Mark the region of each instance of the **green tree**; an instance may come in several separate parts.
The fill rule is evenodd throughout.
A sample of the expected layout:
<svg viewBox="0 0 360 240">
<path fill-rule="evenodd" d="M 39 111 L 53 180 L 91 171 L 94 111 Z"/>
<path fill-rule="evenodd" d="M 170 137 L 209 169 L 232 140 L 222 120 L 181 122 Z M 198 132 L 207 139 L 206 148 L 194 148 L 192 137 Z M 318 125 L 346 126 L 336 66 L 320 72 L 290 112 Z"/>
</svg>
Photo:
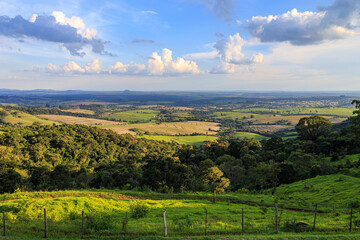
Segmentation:
<svg viewBox="0 0 360 240">
<path fill-rule="evenodd" d="M 317 116 L 313 116 L 309 117 L 305 117 L 300 119 L 298 124 L 295 127 L 296 131 L 297 131 L 301 139 L 306 140 L 316 140 L 318 137 L 323 136 L 328 136 L 331 131 L 331 126 L 332 126 L 331 122 L 327 119 L 323 117 Z"/>
<path fill-rule="evenodd" d="M 224 192 L 226 188 L 230 185 L 230 180 L 224 177 L 221 176 L 223 176 L 223 172 L 217 167 L 210 167 L 204 176 L 203 180 L 204 184 L 209 185 L 210 185 L 214 195 L 213 200 L 215 204 L 216 200 L 216 193 L 219 192 L 219 193 Z"/>
</svg>

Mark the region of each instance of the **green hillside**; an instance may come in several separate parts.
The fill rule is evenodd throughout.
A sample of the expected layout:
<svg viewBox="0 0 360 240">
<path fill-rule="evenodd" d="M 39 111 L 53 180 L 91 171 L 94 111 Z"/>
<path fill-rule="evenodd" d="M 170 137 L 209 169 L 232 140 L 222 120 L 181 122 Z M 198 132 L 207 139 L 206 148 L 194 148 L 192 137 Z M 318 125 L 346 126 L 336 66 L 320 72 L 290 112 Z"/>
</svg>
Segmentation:
<svg viewBox="0 0 360 240">
<path fill-rule="evenodd" d="M 275 195 L 279 196 L 287 205 L 298 205 L 305 208 L 311 208 L 315 203 L 319 204 L 319 208 L 323 210 L 328 210 L 349 208 L 350 204 L 356 202 L 360 202 L 360 179 L 353 177 L 340 174 L 334 174 L 336 175 L 321 176 L 296 182 L 288 185 L 282 185 L 276 189 Z"/>
</svg>

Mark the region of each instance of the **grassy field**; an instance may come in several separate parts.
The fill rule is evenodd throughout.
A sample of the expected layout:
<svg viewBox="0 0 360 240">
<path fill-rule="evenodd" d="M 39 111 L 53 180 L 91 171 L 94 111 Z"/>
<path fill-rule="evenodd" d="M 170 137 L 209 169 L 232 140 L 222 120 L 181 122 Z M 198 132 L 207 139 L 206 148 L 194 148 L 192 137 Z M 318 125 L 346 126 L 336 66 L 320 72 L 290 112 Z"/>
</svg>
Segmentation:
<svg viewBox="0 0 360 240">
<path fill-rule="evenodd" d="M 131 122 L 132 121 L 150 121 L 156 119 L 156 117 L 159 112 L 160 111 L 148 109 L 144 109 L 142 110 L 124 111 L 112 113 L 108 115 L 105 116 L 106 118 L 110 120 L 125 121 Z"/>
<path fill-rule="evenodd" d="M 124 123 L 122 123 L 111 121 L 99 119 L 89 118 L 78 117 L 62 115 L 38 115 L 38 117 L 45 120 L 49 120 L 55 122 L 63 123 L 68 124 L 81 124 L 90 126 L 93 125 L 120 125 Z"/>
<path fill-rule="evenodd" d="M 8 115 L 4 117 L 3 121 L 14 125 L 29 126 L 35 123 L 35 122 L 41 124 L 41 125 L 45 125 L 60 124 L 58 123 L 50 120 L 46 120 L 33 115 L 28 114 L 23 112 L 12 110 L 8 111 L 7 110 Z M 2 110 L 1 107 L 0 110 Z"/>
<path fill-rule="evenodd" d="M 142 137 L 153 140 L 160 141 L 164 141 L 169 142 L 174 141 L 180 144 L 185 144 L 199 146 L 197 145 L 201 145 L 206 141 L 213 141 L 217 140 L 217 137 L 215 136 L 208 136 L 204 135 L 194 136 L 175 136 L 148 135 L 138 136 L 142 138 Z"/>
<path fill-rule="evenodd" d="M 269 139 L 270 138 L 259 134 L 247 132 L 237 132 L 235 135 L 235 137 L 237 137 L 241 139 L 247 138 L 248 139 L 254 139 L 260 141 L 265 139 Z"/>
<path fill-rule="evenodd" d="M 282 108 L 278 109 L 258 108 L 251 108 L 235 110 L 233 111 L 244 113 L 248 113 L 269 114 L 290 115 L 297 115 L 301 114 L 302 115 L 313 114 L 318 115 L 331 116 L 348 117 L 353 115 L 353 113 L 354 109 L 346 108 L 336 108 L 330 107 L 328 108 Z"/>
<path fill-rule="evenodd" d="M 218 123 L 208 122 L 190 121 L 188 122 L 178 122 L 162 123 L 158 124 L 152 123 L 132 124 L 115 126 L 109 125 L 99 126 L 102 128 L 110 129 L 120 134 L 129 133 L 131 129 L 137 129 L 150 134 L 145 134 L 147 135 L 151 134 L 172 136 L 177 135 L 190 135 L 195 133 L 207 135 L 216 135 L 218 130 L 220 129 Z"/>
<path fill-rule="evenodd" d="M 163 211 L 166 211 L 168 231 L 169 236 L 176 236 L 180 237 L 202 235 L 204 234 L 205 220 L 205 208 L 208 212 L 207 231 L 208 235 L 224 235 L 241 234 L 242 230 L 241 212 L 244 208 L 244 231 L 248 234 L 274 234 L 274 218 L 275 214 L 274 199 L 268 195 L 235 194 L 237 193 L 219 195 L 217 204 L 210 203 L 211 195 L 207 193 L 189 194 L 167 194 L 126 191 L 94 190 L 80 191 L 40 192 L 7 194 L 1 195 L 0 209 L 6 211 L 8 235 L 17 237 L 24 233 L 26 238 L 35 237 L 42 238 L 43 220 L 43 209 L 47 208 L 49 235 L 55 238 L 63 238 L 72 239 L 80 237 L 81 227 L 81 211 L 84 210 L 87 239 L 96 239 L 100 237 L 106 239 L 113 239 L 122 235 L 122 229 L 125 213 L 128 213 L 127 233 L 129 238 L 137 238 L 141 236 L 153 236 L 160 237 L 163 233 Z M 280 203 L 279 215 L 280 219 L 280 232 L 309 231 L 312 227 L 314 213 L 287 209 Z M 331 211 L 318 213 L 317 218 L 316 231 L 323 232 L 346 232 L 349 226 L 349 220 L 347 211 Z M 360 230 L 359 219 L 359 211 L 354 211 L 354 231 Z M 146 214 L 142 216 L 137 215 L 136 207 Z M 304 227 L 297 226 L 299 222 L 303 223 Z M 311 203 L 310 199 L 300 200 Z M 258 201 L 258 206 L 250 200 Z M 271 207 L 267 207 L 265 202 L 269 202 Z M 261 235 L 255 235 L 256 239 L 261 237 Z M 284 237 L 291 236 L 287 232 Z M 290 188 L 296 188 L 293 183 Z M 314 183 L 318 183 L 315 178 Z M 352 184 L 353 179 L 349 179 Z"/>
<path fill-rule="evenodd" d="M 65 110 L 60 110 L 64 112 L 76 113 L 85 114 L 94 115 L 95 113 L 95 112 L 91 110 L 81 109 L 69 109 Z"/>
</svg>

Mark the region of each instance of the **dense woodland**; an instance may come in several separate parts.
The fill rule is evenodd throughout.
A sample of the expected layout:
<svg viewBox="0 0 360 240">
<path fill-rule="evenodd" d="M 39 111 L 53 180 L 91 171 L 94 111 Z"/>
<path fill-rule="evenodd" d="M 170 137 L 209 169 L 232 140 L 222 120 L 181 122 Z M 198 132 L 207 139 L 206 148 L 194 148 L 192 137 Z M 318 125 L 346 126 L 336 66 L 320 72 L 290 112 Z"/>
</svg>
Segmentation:
<svg viewBox="0 0 360 240">
<path fill-rule="evenodd" d="M 225 140 L 207 143 L 199 147 L 180 145 L 176 143 L 159 142 L 138 138 L 128 135 L 119 135 L 111 131 L 79 125 L 40 126 L 36 124 L 29 127 L 2 126 L 0 137 L 0 193 L 22 190 L 49 190 L 95 188 L 153 190 L 163 192 L 198 191 L 214 190 L 221 191 L 226 188 L 227 191 L 260 191 L 266 189 L 274 189 L 281 184 L 285 184 L 312 177 L 336 173 L 342 173 L 360 177 L 360 161 L 337 164 L 332 164 L 347 155 L 360 153 L 360 120 L 359 111 L 355 111 L 356 116 L 350 118 L 349 126 L 333 131 L 329 120 L 317 116 L 305 117 L 295 126 L 300 138 L 284 141 L 277 136 L 262 142 L 254 140 Z M 357 109 L 359 109 L 359 102 L 355 101 Z M 223 189 L 219 188 L 223 182 Z"/>
</svg>

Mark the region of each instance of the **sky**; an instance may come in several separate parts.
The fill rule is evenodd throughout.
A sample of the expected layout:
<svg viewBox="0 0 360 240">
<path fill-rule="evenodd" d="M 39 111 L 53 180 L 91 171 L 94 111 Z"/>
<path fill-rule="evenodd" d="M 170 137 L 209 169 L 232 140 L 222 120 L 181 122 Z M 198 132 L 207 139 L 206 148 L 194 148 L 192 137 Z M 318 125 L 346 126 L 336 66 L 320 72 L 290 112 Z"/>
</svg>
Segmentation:
<svg viewBox="0 0 360 240">
<path fill-rule="evenodd" d="M 166 0 L 63 0 L 59 1 L 47 0 L 2 0 L 0 4 L 0 88 L 14 89 L 99 90 L 179 91 L 195 90 L 228 91 L 315 91 L 360 90 L 360 0 Z"/>
</svg>

